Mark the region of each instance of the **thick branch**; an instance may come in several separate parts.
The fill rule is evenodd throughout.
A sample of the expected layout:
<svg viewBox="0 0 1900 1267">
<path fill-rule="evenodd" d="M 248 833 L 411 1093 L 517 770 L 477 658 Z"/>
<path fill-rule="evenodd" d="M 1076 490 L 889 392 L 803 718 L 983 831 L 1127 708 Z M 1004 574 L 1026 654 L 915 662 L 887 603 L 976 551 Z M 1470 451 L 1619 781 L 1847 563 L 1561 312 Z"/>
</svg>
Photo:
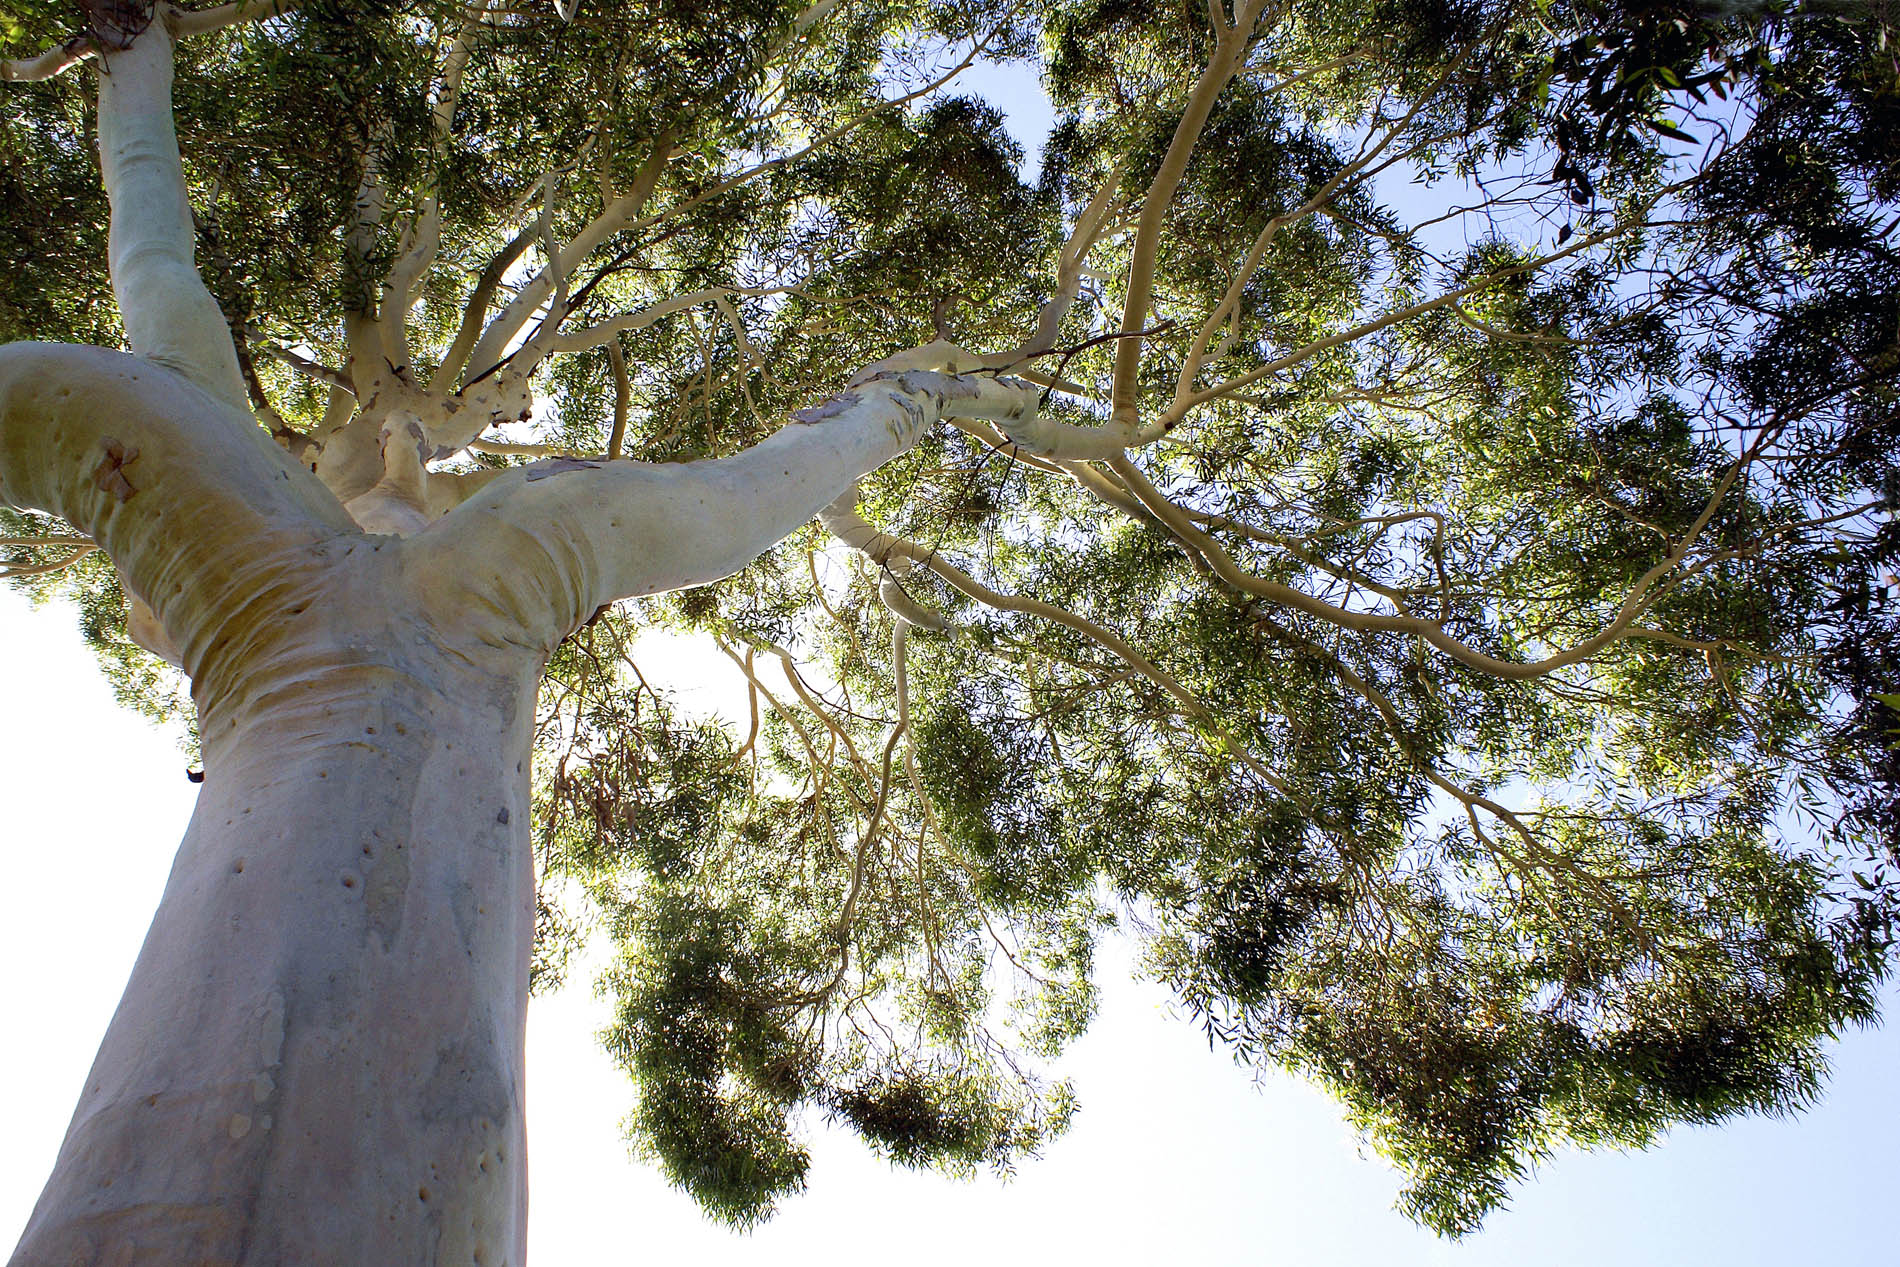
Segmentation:
<svg viewBox="0 0 1900 1267">
<path fill-rule="evenodd" d="M 151 604 L 194 675 L 233 614 L 260 591 L 299 546 L 356 530 L 334 498 L 257 426 L 248 411 L 214 399 L 176 374 L 124 353 L 65 345 L 18 343 L 0 347 L 0 502 L 61 516 L 108 552 L 134 594 Z"/>
<path fill-rule="evenodd" d="M 1215 51 L 1191 94 L 1168 149 L 1144 199 L 1128 275 L 1122 326 L 1124 333 L 1143 329 L 1151 297 L 1162 223 L 1200 135 L 1217 100 L 1244 60 L 1253 26 L 1261 12 L 1264 0 L 1241 0 L 1233 28 L 1222 28 Z M 1142 347 L 1140 338 L 1127 338 L 1118 345 L 1111 396 L 1113 421 L 1125 428 L 1138 425 L 1137 381 Z"/>
<path fill-rule="evenodd" d="M 197 270 L 194 257 L 195 229 L 186 194 L 171 108 L 172 45 L 164 22 L 153 22 L 126 51 L 109 53 L 99 89 L 100 162 L 110 205 L 109 270 L 129 343 L 134 352 L 180 373 L 211 394 L 243 410 L 249 404 L 227 322 Z"/>
<path fill-rule="evenodd" d="M 418 551 L 445 556 L 427 565 L 480 592 L 477 602 L 502 616 L 500 627 L 549 648 L 603 605 L 620 598 L 707 583 L 737 571 L 810 518 L 857 478 L 906 451 L 927 428 L 949 413 L 1013 421 L 1035 410 L 1039 398 L 1035 387 L 1013 380 L 916 372 L 881 376 L 805 412 L 765 441 L 732 457 L 680 464 L 553 459 L 508 471 L 411 542 Z"/>
</svg>

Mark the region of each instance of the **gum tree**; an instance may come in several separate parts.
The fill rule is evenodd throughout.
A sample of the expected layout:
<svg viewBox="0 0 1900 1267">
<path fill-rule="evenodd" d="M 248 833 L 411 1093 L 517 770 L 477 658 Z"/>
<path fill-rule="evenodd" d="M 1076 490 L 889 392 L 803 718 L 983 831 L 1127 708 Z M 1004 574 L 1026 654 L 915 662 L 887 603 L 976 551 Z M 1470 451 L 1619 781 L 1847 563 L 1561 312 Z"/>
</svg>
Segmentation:
<svg viewBox="0 0 1900 1267">
<path fill-rule="evenodd" d="M 636 1083 L 635 1141 L 718 1216 L 749 1223 L 803 1182 L 797 1116 L 823 1111 L 903 1165 L 1006 1166 L 1063 1126 L 1072 1103 L 1049 1064 L 1090 1018 L 1094 941 L 1121 924 L 1215 1039 L 1322 1081 L 1409 1178 L 1408 1213 L 1463 1233 L 1555 1142 L 1640 1144 L 1671 1123 L 1795 1107 L 1818 1086 L 1828 1036 L 1870 1018 L 1890 939 L 1889 579 L 1896 429 L 1895 68 L 1875 22 L 1797 6 L 1278 4 L 505 4 L 387 0 L 182 7 L 90 0 L 14 6 L 5 90 L 0 476 L 10 576 L 74 596 L 122 694 L 159 712 L 187 680 L 205 786 L 154 923 L 16 1261 L 519 1261 L 525 1214 L 520 1051 L 527 998 L 591 935 L 613 946 L 611 1047 Z M 738 728 L 675 707 L 637 640 L 655 624 L 712 640 L 750 693 Z M 1033 186 L 996 112 L 958 89 L 974 66 L 1034 58 L 1059 117 Z"/>
</svg>

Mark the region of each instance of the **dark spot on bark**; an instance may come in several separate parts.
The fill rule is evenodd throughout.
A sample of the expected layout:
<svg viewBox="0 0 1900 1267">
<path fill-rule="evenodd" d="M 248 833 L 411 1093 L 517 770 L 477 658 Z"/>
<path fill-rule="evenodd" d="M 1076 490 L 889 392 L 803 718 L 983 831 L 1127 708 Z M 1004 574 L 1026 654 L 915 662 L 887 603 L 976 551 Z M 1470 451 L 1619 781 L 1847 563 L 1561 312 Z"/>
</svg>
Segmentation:
<svg viewBox="0 0 1900 1267">
<path fill-rule="evenodd" d="M 202 784 L 205 780 L 205 774 L 203 770 L 199 769 L 196 770 L 187 768 L 186 775 L 188 781 L 194 784 Z"/>
<path fill-rule="evenodd" d="M 418 1193 L 418 1199 L 423 1202 L 427 1202 L 430 1198 L 430 1190 L 425 1186 L 419 1188 Z"/>
<path fill-rule="evenodd" d="M 510 819 L 510 812 L 508 808 L 504 807 L 499 810 L 496 819 L 497 823 L 505 825 L 509 823 Z"/>
<path fill-rule="evenodd" d="M 242 873 L 245 867 L 245 860 L 240 858 L 235 861 L 233 869 L 235 873 Z"/>
<path fill-rule="evenodd" d="M 92 477 L 95 487 L 114 496 L 120 504 L 128 500 L 138 491 L 123 472 L 125 467 L 137 460 L 140 451 L 135 447 L 128 448 L 115 439 L 108 437 L 103 440 L 105 453 L 95 468 Z"/>
<path fill-rule="evenodd" d="M 347 889 L 354 889 L 356 882 L 354 875 L 345 874 L 341 879 L 342 886 Z"/>
</svg>

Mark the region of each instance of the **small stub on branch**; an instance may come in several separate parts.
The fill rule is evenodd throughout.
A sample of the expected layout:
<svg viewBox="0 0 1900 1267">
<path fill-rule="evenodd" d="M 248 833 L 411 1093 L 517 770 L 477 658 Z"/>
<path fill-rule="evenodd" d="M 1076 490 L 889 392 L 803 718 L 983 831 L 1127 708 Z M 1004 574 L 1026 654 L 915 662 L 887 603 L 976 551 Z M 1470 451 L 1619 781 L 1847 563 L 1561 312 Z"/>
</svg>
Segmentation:
<svg viewBox="0 0 1900 1267">
<path fill-rule="evenodd" d="M 103 441 L 105 452 L 94 470 L 92 478 L 95 487 L 112 495 L 120 503 L 127 501 L 137 490 L 127 477 L 124 468 L 138 459 L 139 451 L 136 447 L 128 448 L 108 436 Z"/>
</svg>

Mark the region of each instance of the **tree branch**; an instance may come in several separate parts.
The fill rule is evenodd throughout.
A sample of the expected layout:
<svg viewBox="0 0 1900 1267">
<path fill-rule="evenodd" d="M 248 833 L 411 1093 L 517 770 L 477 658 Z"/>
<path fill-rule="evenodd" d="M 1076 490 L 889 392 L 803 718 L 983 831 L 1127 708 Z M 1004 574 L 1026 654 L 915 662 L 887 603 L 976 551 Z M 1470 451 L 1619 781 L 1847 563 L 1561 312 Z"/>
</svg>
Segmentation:
<svg viewBox="0 0 1900 1267">
<path fill-rule="evenodd" d="M 398 258 L 385 279 L 383 308 L 386 321 L 393 323 L 393 341 L 398 344 L 397 363 L 409 362 L 406 322 L 421 285 L 435 262 L 440 240 L 441 209 L 439 195 L 433 190 L 426 196 L 418 218 Z M 486 19 L 491 0 L 473 0 L 465 6 L 461 25 L 445 56 L 431 107 L 431 140 L 428 159 L 438 170 L 448 148 L 465 68 L 473 49 L 475 36 Z"/>
<path fill-rule="evenodd" d="M 228 325 L 195 266 L 195 226 L 187 198 L 171 108 L 172 44 L 164 22 L 152 22 L 127 49 L 106 54 L 107 73 L 99 77 L 100 164 L 110 204 L 109 270 L 129 344 L 136 353 L 183 375 L 214 396 L 243 410 L 249 404 Z"/>
<path fill-rule="evenodd" d="M 1233 28 L 1221 27 L 1214 53 L 1190 96 L 1164 158 L 1143 200 L 1126 286 L 1122 331 L 1142 330 L 1151 298 L 1163 219 L 1215 103 L 1245 59 L 1253 27 L 1264 6 L 1264 0 L 1240 0 Z M 1140 424 L 1136 388 L 1143 341 L 1131 337 L 1117 347 L 1111 395 L 1111 413 L 1114 423 L 1130 431 Z"/>
<path fill-rule="evenodd" d="M 175 35 L 180 38 L 209 33 L 247 21 L 264 21 L 300 7 L 304 0 L 237 0 L 214 8 L 197 10 L 170 9 L 168 20 Z"/>
<path fill-rule="evenodd" d="M 464 307 L 462 320 L 454 339 L 436 368 L 426 376 L 430 387 L 446 390 L 462 372 L 481 333 L 488 308 L 506 273 L 526 250 L 536 235 L 536 225 L 530 224 L 520 230 L 489 262 L 480 275 Z"/>
<path fill-rule="evenodd" d="M 181 38 L 220 30 L 240 22 L 266 20 L 298 6 L 301 0 L 242 0 L 207 10 L 180 10 L 168 5 L 164 6 L 164 20 L 174 37 Z M 29 82 L 53 78 L 88 58 L 99 55 L 100 50 L 84 36 L 78 36 L 32 57 L 0 60 L 0 82 Z"/>
<path fill-rule="evenodd" d="M 194 677 L 226 631 L 225 625 L 273 574 L 308 562 L 308 544 L 357 530 L 336 500 L 257 425 L 247 409 L 216 399 L 175 373 L 125 353 L 66 345 L 16 343 L 0 347 L 0 502 L 60 516 L 108 552 L 133 594 L 151 604 Z"/>
<path fill-rule="evenodd" d="M 434 571 L 480 591 L 475 603 L 501 616 L 497 635 L 551 647 L 600 607 L 620 598 L 707 583 L 740 569 L 811 517 L 859 476 L 908 450 L 922 433 L 948 413 L 1012 420 L 1034 412 L 1038 389 L 1015 380 L 916 372 L 882 376 L 804 411 L 764 442 L 731 457 L 678 464 L 552 459 L 507 471 L 411 542 L 419 551 L 442 556 Z"/>
</svg>

